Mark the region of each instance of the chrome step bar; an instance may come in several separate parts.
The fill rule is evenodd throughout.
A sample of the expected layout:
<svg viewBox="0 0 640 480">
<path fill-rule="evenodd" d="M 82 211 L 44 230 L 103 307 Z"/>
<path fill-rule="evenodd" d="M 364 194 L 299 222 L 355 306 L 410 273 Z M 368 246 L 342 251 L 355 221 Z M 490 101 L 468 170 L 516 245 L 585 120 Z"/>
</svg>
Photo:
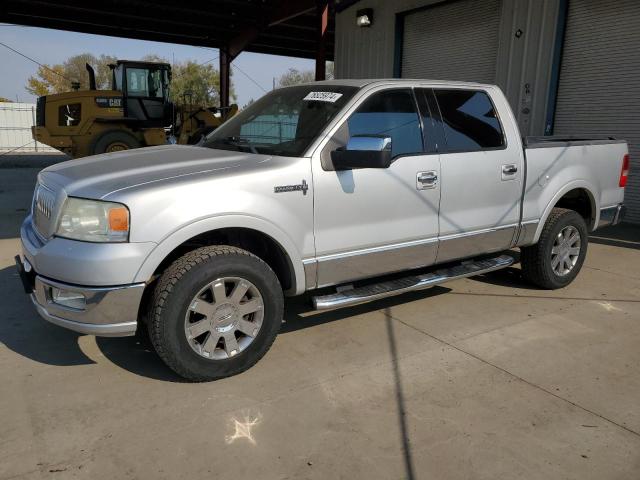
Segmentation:
<svg viewBox="0 0 640 480">
<path fill-rule="evenodd" d="M 312 297 L 313 309 L 322 310 L 351 306 L 412 291 L 417 291 L 458 279 L 481 274 L 505 268 L 513 264 L 515 259 L 507 254 L 492 258 L 466 261 L 451 267 L 443 268 L 424 274 L 414 275 L 356 288 L 349 289 L 333 294 Z"/>
</svg>

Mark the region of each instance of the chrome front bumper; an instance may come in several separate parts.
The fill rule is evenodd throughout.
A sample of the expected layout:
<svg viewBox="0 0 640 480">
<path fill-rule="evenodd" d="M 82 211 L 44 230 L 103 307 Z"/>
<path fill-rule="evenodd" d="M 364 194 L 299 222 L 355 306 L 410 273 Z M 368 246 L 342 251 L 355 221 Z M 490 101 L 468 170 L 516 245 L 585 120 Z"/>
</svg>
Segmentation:
<svg viewBox="0 0 640 480">
<path fill-rule="evenodd" d="M 33 291 L 30 295 L 32 301 L 41 317 L 48 321 L 57 325 L 77 332 L 99 336 L 129 336 L 135 334 L 137 327 L 138 311 L 145 285 L 144 283 L 113 287 L 85 287 L 58 282 L 36 275 Z M 82 294 L 86 300 L 85 308 L 81 309 L 64 306 L 55 302 L 52 293 L 53 288 Z"/>
</svg>

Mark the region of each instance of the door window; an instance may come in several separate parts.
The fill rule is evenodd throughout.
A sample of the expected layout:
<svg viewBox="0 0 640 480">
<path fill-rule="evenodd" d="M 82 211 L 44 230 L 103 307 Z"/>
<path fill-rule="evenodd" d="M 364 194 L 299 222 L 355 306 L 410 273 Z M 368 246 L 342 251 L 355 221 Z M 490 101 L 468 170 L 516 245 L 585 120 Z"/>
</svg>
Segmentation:
<svg viewBox="0 0 640 480">
<path fill-rule="evenodd" d="M 504 134 L 494 106 L 486 92 L 475 90 L 454 90 L 436 89 L 435 93 L 442 117 L 448 151 L 476 151 L 503 148 L 505 144 Z"/>
<path fill-rule="evenodd" d="M 168 82 L 166 76 L 166 71 L 160 69 L 130 68 L 126 68 L 127 92 L 128 96 L 137 97 L 165 98 L 166 91 L 165 87 Z"/>
<path fill-rule="evenodd" d="M 412 91 L 407 89 L 381 91 L 372 95 L 351 115 L 347 122 L 350 136 L 362 135 L 379 136 L 386 136 L 392 138 L 392 157 L 423 152 L 422 136 L 419 119 Z"/>
<path fill-rule="evenodd" d="M 130 96 L 147 97 L 149 96 L 148 81 L 148 73 L 147 69 L 131 68 L 126 69 L 127 87 L 127 94 Z"/>
</svg>

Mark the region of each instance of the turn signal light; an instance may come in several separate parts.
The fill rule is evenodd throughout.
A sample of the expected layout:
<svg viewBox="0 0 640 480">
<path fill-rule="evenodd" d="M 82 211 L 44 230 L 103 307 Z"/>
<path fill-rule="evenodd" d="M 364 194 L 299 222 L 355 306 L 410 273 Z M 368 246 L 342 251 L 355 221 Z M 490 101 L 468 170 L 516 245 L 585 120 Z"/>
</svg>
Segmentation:
<svg viewBox="0 0 640 480">
<path fill-rule="evenodd" d="M 619 182 L 619 187 L 623 188 L 626 186 L 629 172 L 630 164 L 630 158 L 628 154 L 626 154 L 623 158 L 623 160 L 621 172 Z"/>
<path fill-rule="evenodd" d="M 128 210 L 124 207 L 110 208 L 108 215 L 109 227 L 110 231 L 128 231 L 129 227 L 129 221 Z"/>
</svg>

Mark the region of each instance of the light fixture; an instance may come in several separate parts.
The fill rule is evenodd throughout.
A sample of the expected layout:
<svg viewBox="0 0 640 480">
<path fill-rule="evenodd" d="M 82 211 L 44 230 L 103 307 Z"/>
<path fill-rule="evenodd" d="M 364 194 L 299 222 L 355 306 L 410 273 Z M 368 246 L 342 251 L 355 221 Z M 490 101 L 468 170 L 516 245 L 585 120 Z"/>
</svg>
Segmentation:
<svg viewBox="0 0 640 480">
<path fill-rule="evenodd" d="M 76 310 L 86 310 L 86 297 L 81 293 L 62 289 L 55 287 L 51 287 L 49 293 L 50 301 L 56 304 Z"/>
<path fill-rule="evenodd" d="M 361 9 L 356 12 L 356 25 L 359 27 L 370 27 L 373 22 L 373 9 L 369 8 Z"/>
</svg>

